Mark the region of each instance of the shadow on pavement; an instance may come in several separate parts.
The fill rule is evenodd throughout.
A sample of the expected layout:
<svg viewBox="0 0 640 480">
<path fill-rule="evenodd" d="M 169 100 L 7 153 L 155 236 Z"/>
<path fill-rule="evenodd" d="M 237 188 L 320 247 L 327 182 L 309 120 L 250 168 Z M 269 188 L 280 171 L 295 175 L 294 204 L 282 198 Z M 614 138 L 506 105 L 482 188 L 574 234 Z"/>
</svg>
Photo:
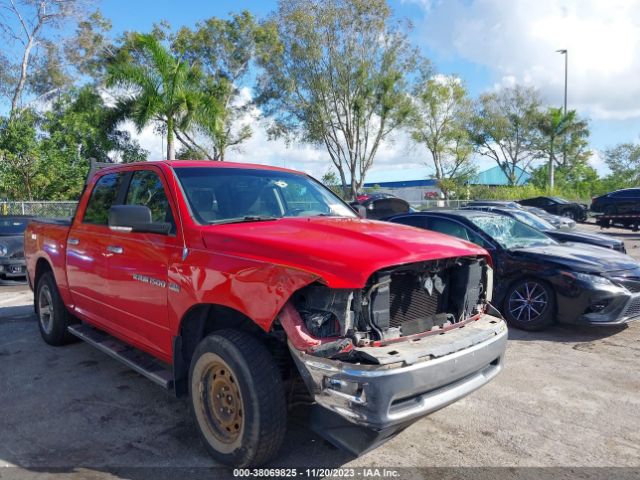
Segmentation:
<svg viewBox="0 0 640 480">
<path fill-rule="evenodd" d="M 555 325 L 552 327 L 542 331 L 534 332 L 521 330 L 511 327 L 509 330 L 509 340 L 532 341 L 569 342 L 586 342 L 600 340 L 617 334 L 627 329 L 627 325 L 603 326 L 595 327 L 572 325 Z"/>
</svg>

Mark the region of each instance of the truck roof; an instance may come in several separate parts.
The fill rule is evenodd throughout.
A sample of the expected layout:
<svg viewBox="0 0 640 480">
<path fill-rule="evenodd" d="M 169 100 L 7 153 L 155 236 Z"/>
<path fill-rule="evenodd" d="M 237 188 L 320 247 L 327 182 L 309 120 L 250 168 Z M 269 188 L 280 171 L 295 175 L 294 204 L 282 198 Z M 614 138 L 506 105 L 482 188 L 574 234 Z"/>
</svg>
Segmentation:
<svg viewBox="0 0 640 480">
<path fill-rule="evenodd" d="M 296 170 L 268 165 L 236 162 L 201 160 L 150 160 L 148 161 L 129 163 L 116 163 L 103 167 L 106 169 L 110 169 L 114 167 L 120 167 L 129 165 L 133 165 L 141 163 L 151 163 L 157 165 L 165 165 L 172 168 L 176 167 L 224 168 L 230 168 L 253 169 L 280 171 L 298 174 L 305 173 Z"/>
</svg>

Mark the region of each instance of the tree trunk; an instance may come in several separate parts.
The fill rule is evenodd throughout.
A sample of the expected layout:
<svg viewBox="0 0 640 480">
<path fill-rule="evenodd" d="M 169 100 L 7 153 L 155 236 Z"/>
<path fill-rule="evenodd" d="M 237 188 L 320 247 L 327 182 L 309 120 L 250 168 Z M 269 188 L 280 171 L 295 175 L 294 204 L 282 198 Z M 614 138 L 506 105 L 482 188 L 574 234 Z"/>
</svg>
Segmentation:
<svg viewBox="0 0 640 480">
<path fill-rule="evenodd" d="M 10 116 L 13 117 L 18 107 L 18 103 L 19 103 L 24 86 L 26 82 L 28 65 L 29 63 L 30 53 L 33 47 L 33 36 L 30 36 L 25 48 L 21 65 L 20 77 L 13 94 L 11 106 Z"/>
<path fill-rule="evenodd" d="M 555 157 L 553 149 L 553 139 L 550 146 L 549 163 L 548 168 L 549 188 L 551 192 L 554 188 L 555 179 L 554 178 L 554 157 Z"/>
<path fill-rule="evenodd" d="M 174 132 L 173 131 L 173 119 L 169 119 L 167 122 L 167 160 L 175 160 Z"/>
</svg>

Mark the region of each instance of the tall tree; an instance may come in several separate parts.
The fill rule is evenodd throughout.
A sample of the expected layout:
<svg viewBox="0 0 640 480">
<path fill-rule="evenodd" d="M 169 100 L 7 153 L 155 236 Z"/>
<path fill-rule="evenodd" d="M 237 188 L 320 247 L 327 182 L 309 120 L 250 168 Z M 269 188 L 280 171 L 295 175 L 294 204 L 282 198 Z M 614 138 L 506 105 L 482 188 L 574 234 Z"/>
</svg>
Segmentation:
<svg viewBox="0 0 640 480">
<path fill-rule="evenodd" d="M 640 183 L 640 144 L 636 144 L 629 142 L 616 145 L 605 150 L 604 155 L 605 163 L 611 171 L 610 177 L 619 188 L 625 187 L 638 186 Z"/>
<path fill-rule="evenodd" d="M 589 130 L 587 121 L 579 118 L 574 110 L 569 111 L 565 114 L 561 108 L 550 108 L 545 112 L 540 114 L 537 122 L 537 126 L 542 136 L 540 148 L 542 155 L 548 158 L 548 187 L 554 189 L 554 171 L 556 165 L 566 167 L 572 163 L 584 160 L 591 155 L 587 148 Z M 559 157 L 558 152 L 562 153 Z"/>
<path fill-rule="evenodd" d="M 174 54 L 154 35 L 133 33 L 127 41 L 125 48 L 121 49 L 116 59 L 108 68 L 107 85 L 119 89 L 121 95 L 118 104 L 118 109 L 124 118 L 131 119 L 139 131 L 151 124 L 162 124 L 166 129 L 167 159 L 175 159 L 175 138 L 188 147 L 193 141 L 189 132 L 199 119 L 206 117 L 215 117 L 218 113 L 217 99 L 207 93 L 203 88 L 202 74 L 198 65 Z"/>
<path fill-rule="evenodd" d="M 271 134 L 294 133 L 302 140 L 325 147 L 339 174 L 343 187 L 350 178 L 350 195 L 354 196 L 361 189 L 381 143 L 399 126 L 405 122 L 410 111 L 410 102 L 407 94 L 406 75 L 414 69 L 416 62 L 415 53 L 399 25 L 392 22 L 390 9 L 385 0 L 281 0 L 273 21 L 277 26 L 279 41 L 270 54 L 261 60 L 266 72 L 260 81 L 264 90 L 261 100 L 266 112 L 275 119 Z"/>
<path fill-rule="evenodd" d="M 471 157 L 473 146 L 466 127 L 472 115 L 472 102 L 459 78 L 451 76 L 437 76 L 424 79 L 414 89 L 414 109 L 410 128 L 413 140 L 425 145 L 430 154 L 434 171 L 434 177 L 447 198 L 451 190 L 461 185 L 475 173 L 475 168 Z"/>
<path fill-rule="evenodd" d="M 48 71 L 54 75 L 48 77 L 48 82 L 43 82 L 41 77 L 39 85 L 56 88 L 60 85 L 51 83 L 60 73 L 59 57 L 57 46 L 48 37 L 52 30 L 60 29 L 67 20 L 78 12 L 79 0 L 0 0 L 0 28 L 14 49 L 19 52 L 19 58 L 16 62 L 17 75 L 12 76 L 11 97 L 11 117 L 19 107 L 24 92 L 28 84 L 29 77 L 35 54 L 39 47 L 45 46 L 45 60 L 40 62 L 40 72 Z"/>
<path fill-rule="evenodd" d="M 515 85 L 517 86 L 502 89 L 497 92 L 482 95 L 478 101 L 476 115 L 471 125 L 470 132 L 478 153 L 495 161 L 503 171 L 511 185 L 516 185 L 520 179 L 523 171 L 527 170 L 533 161 L 540 157 L 539 145 L 540 143 L 537 122 L 540 100 L 536 89 Z"/>
<path fill-rule="evenodd" d="M 202 118 L 200 131 L 208 138 L 211 147 L 203 148 L 199 155 L 205 155 L 213 160 L 224 160 L 226 151 L 242 143 L 252 135 L 252 129 L 248 123 L 240 124 L 240 120 L 254 105 L 253 99 L 249 98 L 246 92 L 253 86 L 250 69 L 258 57 L 263 57 L 273 46 L 276 36 L 273 24 L 261 24 L 247 11 L 232 15 L 229 19 L 212 18 L 197 24 L 193 30 L 187 27 L 181 28 L 172 40 L 172 47 L 190 61 L 199 63 L 204 72 L 212 81 L 212 94 L 218 96 L 221 112 L 211 123 Z M 191 154 L 198 154 L 197 149 L 193 148 Z"/>
<path fill-rule="evenodd" d="M 0 187 L 4 195 L 12 199 L 25 199 L 32 200 L 41 196 L 38 187 L 39 181 L 43 179 L 41 167 L 41 153 L 39 147 L 37 135 L 37 125 L 38 119 L 36 113 L 30 110 L 24 110 L 15 113 L 10 117 L 0 119 Z"/>
</svg>

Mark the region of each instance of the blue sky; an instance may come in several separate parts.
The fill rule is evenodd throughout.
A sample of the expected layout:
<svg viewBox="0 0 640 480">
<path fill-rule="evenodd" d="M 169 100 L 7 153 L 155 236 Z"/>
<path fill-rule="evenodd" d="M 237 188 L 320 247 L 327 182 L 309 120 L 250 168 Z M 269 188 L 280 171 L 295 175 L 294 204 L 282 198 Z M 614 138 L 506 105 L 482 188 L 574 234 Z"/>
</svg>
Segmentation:
<svg viewBox="0 0 640 480">
<path fill-rule="evenodd" d="M 438 73 L 460 75 L 473 97 L 483 92 L 516 82 L 536 86 L 548 105 L 562 106 L 564 60 L 555 50 L 561 48 L 569 49 L 569 106 L 591 121 L 591 145 L 595 153 L 592 163 L 601 172 L 605 171 L 599 152 L 615 143 L 640 140 L 640 0 L 389 0 L 397 18 L 409 19 L 413 25 L 411 39 L 434 64 Z M 276 7 L 276 1 L 122 0 L 103 0 L 96 3 L 107 18 L 112 19 L 114 35 L 129 30 L 148 31 L 156 21 L 167 20 L 175 27 L 190 25 L 212 16 L 224 16 L 233 11 L 247 9 L 259 18 L 265 16 Z M 263 131 L 257 130 L 241 151 L 230 154 L 229 159 L 284 165 L 321 175 L 327 170 L 328 158 L 323 151 L 304 145 L 287 146 L 277 142 L 268 142 Z M 393 143 L 381 149 L 369 180 L 408 179 L 427 176 L 429 158 L 424 150 L 410 144 L 405 134 L 399 134 Z M 160 140 L 149 130 L 140 135 L 140 141 L 151 153 L 152 159 L 161 157 Z M 494 166 L 491 162 L 479 159 L 481 167 Z"/>
</svg>

